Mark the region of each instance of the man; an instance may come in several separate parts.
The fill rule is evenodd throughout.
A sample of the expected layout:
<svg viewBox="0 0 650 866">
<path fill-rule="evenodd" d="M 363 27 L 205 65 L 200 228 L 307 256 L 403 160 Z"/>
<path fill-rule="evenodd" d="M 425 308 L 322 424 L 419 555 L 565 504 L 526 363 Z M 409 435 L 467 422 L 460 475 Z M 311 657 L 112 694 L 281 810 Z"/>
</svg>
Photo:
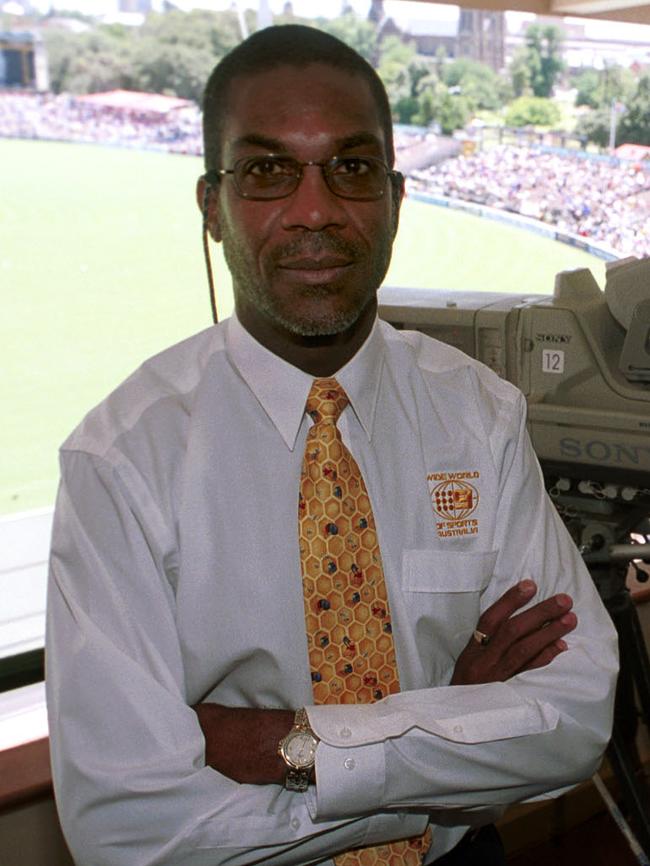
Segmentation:
<svg viewBox="0 0 650 866">
<path fill-rule="evenodd" d="M 48 625 L 48 682 L 54 778 L 63 827 L 76 860 L 84 866 L 214 866 L 218 864 L 389 863 L 470 863 L 482 841 L 467 828 L 485 825 L 506 804 L 575 783 L 593 773 L 609 736 L 616 638 L 573 545 L 549 503 L 526 435 L 522 395 L 470 358 L 417 334 L 400 334 L 376 320 L 376 293 L 388 267 L 403 192 L 402 177 L 394 171 L 389 107 L 382 85 L 366 62 L 335 39 L 308 28 L 291 26 L 257 32 L 220 63 L 207 85 L 204 112 L 206 170 L 196 192 L 208 231 L 223 247 L 233 280 L 237 316 L 151 359 L 86 419 L 62 448 L 62 478 L 53 539 Z"/>
</svg>

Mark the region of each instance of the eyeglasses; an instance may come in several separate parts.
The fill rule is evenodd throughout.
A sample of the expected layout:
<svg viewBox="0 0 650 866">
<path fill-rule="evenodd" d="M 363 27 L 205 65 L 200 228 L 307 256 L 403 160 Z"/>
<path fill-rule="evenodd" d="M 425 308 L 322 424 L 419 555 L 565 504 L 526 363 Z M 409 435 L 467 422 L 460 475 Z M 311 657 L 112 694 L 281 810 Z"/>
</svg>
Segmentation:
<svg viewBox="0 0 650 866">
<path fill-rule="evenodd" d="M 316 166 L 320 168 L 325 182 L 332 193 L 342 198 L 360 201 L 378 200 L 384 196 L 387 178 L 401 178 L 400 172 L 391 169 L 380 158 L 360 156 L 333 157 L 326 162 L 308 161 L 303 163 L 287 155 L 266 154 L 238 159 L 231 169 L 212 169 L 204 175 L 208 183 L 216 184 L 223 175 L 232 175 L 236 191 L 243 198 L 255 200 L 270 200 L 284 198 L 296 191 L 302 179 L 305 167 Z"/>
</svg>

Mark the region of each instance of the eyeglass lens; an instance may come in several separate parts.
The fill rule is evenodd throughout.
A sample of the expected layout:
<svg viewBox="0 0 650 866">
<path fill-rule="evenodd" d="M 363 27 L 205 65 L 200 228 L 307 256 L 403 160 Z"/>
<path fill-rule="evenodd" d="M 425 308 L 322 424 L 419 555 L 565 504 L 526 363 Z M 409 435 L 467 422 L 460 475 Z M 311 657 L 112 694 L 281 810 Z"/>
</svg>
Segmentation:
<svg viewBox="0 0 650 866">
<path fill-rule="evenodd" d="M 233 170 L 236 187 L 242 196 L 251 198 L 266 199 L 278 198 L 290 195 L 298 186 L 302 177 L 304 165 L 291 157 L 271 155 L 246 158 L 236 161 Z M 321 169 L 327 185 L 334 194 L 346 198 L 362 200 L 370 200 L 380 198 L 384 193 L 388 170 L 384 163 L 372 157 L 349 156 L 351 157 L 337 157 L 324 164 L 317 164 Z"/>
</svg>

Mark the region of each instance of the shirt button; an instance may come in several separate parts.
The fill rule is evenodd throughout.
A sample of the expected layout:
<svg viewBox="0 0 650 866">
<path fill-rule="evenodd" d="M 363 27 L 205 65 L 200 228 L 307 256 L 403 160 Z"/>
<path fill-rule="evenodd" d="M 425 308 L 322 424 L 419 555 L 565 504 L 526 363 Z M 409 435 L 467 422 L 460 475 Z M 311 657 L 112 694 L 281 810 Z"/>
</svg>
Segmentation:
<svg viewBox="0 0 650 866">
<path fill-rule="evenodd" d="M 292 828 L 297 831 L 300 827 L 300 823 L 299 819 L 295 818 L 293 818 L 290 823 Z"/>
<path fill-rule="evenodd" d="M 344 738 L 350 738 L 352 734 L 352 731 L 347 727 L 343 727 L 340 731 L 340 736 Z"/>
<path fill-rule="evenodd" d="M 463 729 L 462 725 L 455 725 L 453 728 L 454 733 L 459 734 L 463 733 Z"/>
<path fill-rule="evenodd" d="M 347 770 L 351 771 L 355 769 L 356 765 L 356 761 L 352 758 L 347 758 L 344 762 L 344 766 Z"/>
</svg>

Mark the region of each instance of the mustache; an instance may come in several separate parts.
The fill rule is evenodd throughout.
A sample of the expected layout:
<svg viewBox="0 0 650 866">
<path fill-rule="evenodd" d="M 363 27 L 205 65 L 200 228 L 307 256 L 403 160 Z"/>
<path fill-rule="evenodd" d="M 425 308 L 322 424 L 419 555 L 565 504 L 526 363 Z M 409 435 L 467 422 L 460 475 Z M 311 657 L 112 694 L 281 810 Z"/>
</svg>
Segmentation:
<svg viewBox="0 0 650 866">
<path fill-rule="evenodd" d="M 284 259 L 297 258 L 320 258 L 328 255 L 339 256 L 350 259 L 357 259 L 360 253 L 360 246 L 337 235 L 322 232 L 313 232 L 308 236 L 298 237 L 291 241 L 274 248 L 271 255 L 272 261 L 276 263 Z"/>
</svg>

